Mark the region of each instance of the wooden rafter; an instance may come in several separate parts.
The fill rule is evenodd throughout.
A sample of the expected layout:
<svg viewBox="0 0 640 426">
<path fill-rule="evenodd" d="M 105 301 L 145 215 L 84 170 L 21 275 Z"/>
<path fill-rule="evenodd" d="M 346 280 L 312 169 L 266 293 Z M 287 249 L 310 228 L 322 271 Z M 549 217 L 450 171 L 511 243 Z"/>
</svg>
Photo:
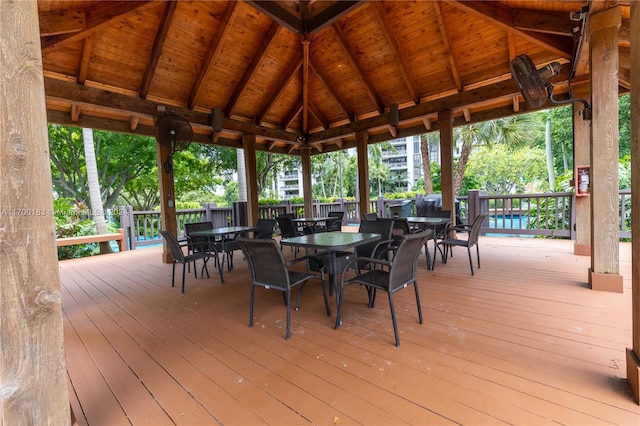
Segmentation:
<svg viewBox="0 0 640 426">
<path fill-rule="evenodd" d="M 570 28 L 575 25 L 575 21 L 571 21 L 569 14 L 565 12 L 556 12 L 522 9 L 514 9 L 512 13 L 513 19 L 513 25 L 517 28 L 523 30 L 527 30 L 535 32 L 540 32 L 565 36 L 571 36 Z"/>
<path fill-rule="evenodd" d="M 262 111 L 257 115 L 255 120 L 257 124 L 261 124 L 264 120 L 264 118 L 278 98 L 285 89 L 289 83 L 295 76 L 299 71 L 303 61 L 302 55 L 298 55 L 298 56 L 287 73 L 283 77 L 277 85 L 276 84 L 277 88 L 273 91 L 272 95 L 265 104 Z"/>
<path fill-rule="evenodd" d="M 320 124 L 323 128 L 323 129 L 327 129 L 329 128 L 329 124 L 325 117 L 322 114 L 315 106 L 312 102 L 307 105 L 307 109 Z"/>
<path fill-rule="evenodd" d="M 393 54 L 395 57 L 394 62 L 396 62 L 399 68 L 403 80 L 415 104 L 420 103 L 420 99 L 413 81 L 410 77 L 408 71 L 407 61 L 398 45 L 398 44 L 392 33 L 388 20 L 385 16 L 383 6 L 381 2 L 375 1 L 372 4 L 377 17 L 380 23 L 385 39 L 389 41 Z"/>
<path fill-rule="evenodd" d="M 565 37 L 542 33 L 536 33 L 519 29 L 514 24 L 512 9 L 500 5 L 496 2 L 472 2 L 468 1 L 452 0 L 447 3 L 467 13 L 469 13 L 488 21 L 502 28 L 506 31 L 511 32 L 526 40 L 544 48 L 552 52 L 565 59 L 571 59 L 573 52 L 573 41 Z"/>
<path fill-rule="evenodd" d="M 366 93 L 371 100 L 379 114 L 384 114 L 384 105 L 371 82 L 353 54 L 345 37 L 339 25 L 334 23 L 332 26 L 339 42 L 343 49 L 347 58 L 351 65 L 356 71 L 357 74 L 365 89 Z"/>
<path fill-rule="evenodd" d="M 360 5 L 363 1 L 355 1 L 341 0 L 333 3 L 315 15 L 307 19 L 307 21 L 304 25 L 308 34 L 313 34 L 330 25 L 355 8 Z"/>
<path fill-rule="evenodd" d="M 450 38 L 446 28 L 442 14 L 441 6 L 439 2 L 433 2 L 433 5 L 442 39 L 448 59 L 452 77 L 455 83 L 457 92 L 463 91 L 463 85 L 454 54 L 451 47 Z"/>
<path fill-rule="evenodd" d="M 220 26 L 213 39 L 210 44 L 210 47 L 205 57 L 205 59 L 192 88 L 187 105 L 191 109 L 193 109 L 196 103 L 198 95 L 204 84 L 207 78 L 214 60 L 220 52 L 222 45 L 222 41 L 224 37 L 228 32 L 235 17 L 239 9 L 238 2 L 229 2 L 225 14 L 220 21 Z"/>
<path fill-rule="evenodd" d="M 164 45 L 172 20 L 178 2 L 167 2 L 155 37 L 154 42 L 146 68 L 144 72 L 139 92 L 140 97 L 145 98 L 147 97 L 159 60 L 163 50 Z"/>
<path fill-rule="evenodd" d="M 277 35 L 280 28 L 284 28 L 274 21 L 270 27 L 264 37 L 261 45 L 240 80 L 236 86 L 232 95 L 227 103 L 226 112 L 228 116 L 232 115 L 238 101 L 239 101 L 240 97 L 261 63 L 265 57 L 271 43 Z"/>
<path fill-rule="evenodd" d="M 515 41 L 515 37 L 512 33 L 508 33 L 508 39 L 509 57 L 509 61 L 513 60 L 517 55 Z M 520 95 L 515 95 L 512 102 L 514 112 L 518 112 L 519 110 Z"/>
<path fill-rule="evenodd" d="M 336 101 L 340 106 L 343 112 L 349 121 L 354 121 L 354 116 L 337 92 L 331 83 L 325 77 L 317 66 L 315 66 L 313 61 L 310 57 L 310 68 L 313 73 L 318 77 L 329 92 Z"/>
<path fill-rule="evenodd" d="M 39 20 L 40 36 L 42 37 L 73 33 L 84 30 L 86 27 L 86 14 L 84 9 L 70 9 L 68 10 L 48 11 L 39 13 Z"/>
<path fill-rule="evenodd" d="M 284 130 L 285 129 L 289 128 L 294 119 L 301 113 L 303 108 L 302 99 L 298 99 L 298 100 L 292 109 L 288 112 L 283 121 L 281 126 Z"/>
<path fill-rule="evenodd" d="M 87 76 L 90 63 L 91 52 L 93 43 L 93 36 L 87 36 L 83 41 L 82 46 L 82 50 L 78 67 L 78 75 L 76 80 L 80 84 L 84 84 Z"/>
<path fill-rule="evenodd" d="M 302 114 L 302 133 L 307 134 L 309 130 L 308 110 L 309 104 L 309 40 L 305 38 L 302 42 L 302 103 L 303 107 Z"/>
<path fill-rule="evenodd" d="M 303 34 L 303 24 L 301 18 L 291 13 L 286 9 L 274 1 L 244 1 L 257 10 L 266 15 L 271 19 L 284 27 L 297 34 Z"/>
<path fill-rule="evenodd" d="M 109 1 L 107 2 L 98 2 L 87 11 L 86 15 L 87 23 L 84 30 L 57 35 L 49 37 L 44 37 L 41 42 L 42 52 L 44 54 L 55 48 L 68 43 L 79 41 L 112 24 L 112 22 L 125 19 L 129 16 L 149 8 L 156 7 L 160 4 L 152 1 Z"/>
</svg>

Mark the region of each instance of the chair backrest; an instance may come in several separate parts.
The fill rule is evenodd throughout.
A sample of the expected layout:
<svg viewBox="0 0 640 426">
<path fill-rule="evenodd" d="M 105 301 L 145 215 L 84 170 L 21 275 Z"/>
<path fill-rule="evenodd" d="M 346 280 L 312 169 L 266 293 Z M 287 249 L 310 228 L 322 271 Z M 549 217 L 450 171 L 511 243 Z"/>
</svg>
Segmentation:
<svg viewBox="0 0 640 426">
<path fill-rule="evenodd" d="M 393 230 L 394 220 L 389 218 L 381 218 L 374 221 L 362 221 L 359 228 L 359 232 L 364 233 L 374 233 L 381 234 L 381 240 L 391 240 Z M 357 256 L 364 257 L 376 257 L 376 253 L 372 253 L 380 241 L 370 242 L 356 247 Z"/>
<path fill-rule="evenodd" d="M 267 239 L 272 238 L 274 229 L 277 223 L 276 219 L 259 218 L 256 223 L 256 229 L 255 234 L 257 238 L 265 238 Z"/>
<path fill-rule="evenodd" d="M 286 266 L 285 260 L 279 247 L 275 239 L 252 239 L 244 237 L 238 237 L 236 240 L 241 248 L 250 268 L 252 283 L 279 289 L 286 289 L 290 287 L 289 275 Z"/>
<path fill-rule="evenodd" d="M 185 262 L 184 253 L 181 248 L 180 244 L 174 235 L 169 232 L 165 230 L 161 230 L 159 231 L 163 238 L 166 242 L 169 247 L 173 257 L 174 262 L 183 263 Z"/>
<path fill-rule="evenodd" d="M 400 236 L 405 235 L 410 233 L 410 227 L 407 219 L 405 218 L 394 218 L 393 221 L 393 235 L 396 236 Z"/>
<path fill-rule="evenodd" d="M 189 238 L 191 243 L 191 247 L 193 251 L 205 251 L 208 247 L 209 241 L 207 237 L 195 237 L 191 235 L 195 232 L 204 231 L 213 229 L 213 224 L 210 222 L 195 222 L 191 223 L 184 223 L 185 235 Z"/>
<path fill-rule="evenodd" d="M 291 217 L 280 216 L 276 219 L 280 229 L 281 237 L 284 238 L 289 238 L 294 237 L 298 235 L 297 230 L 295 226 Z"/>
<path fill-rule="evenodd" d="M 369 221 L 374 221 L 378 219 L 377 213 L 365 213 L 364 216 L 364 220 Z"/>
<path fill-rule="evenodd" d="M 328 213 L 328 217 L 336 218 L 342 220 L 344 216 L 344 211 L 331 211 L 329 212 Z"/>
<path fill-rule="evenodd" d="M 342 228 L 342 223 L 344 215 L 344 211 L 332 211 L 328 213 L 328 217 L 333 218 L 333 220 L 327 221 L 327 230 L 332 231 L 340 231 Z"/>
<path fill-rule="evenodd" d="M 469 232 L 468 243 L 469 246 L 472 246 L 477 243 L 481 227 L 484 221 L 488 215 L 486 214 L 482 214 L 475 219 Z"/>
<path fill-rule="evenodd" d="M 402 240 L 393 258 L 389 280 L 390 290 L 401 287 L 415 280 L 418 260 L 421 250 L 427 240 L 429 232 L 422 232 L 405 235 Z"/>
</svg>

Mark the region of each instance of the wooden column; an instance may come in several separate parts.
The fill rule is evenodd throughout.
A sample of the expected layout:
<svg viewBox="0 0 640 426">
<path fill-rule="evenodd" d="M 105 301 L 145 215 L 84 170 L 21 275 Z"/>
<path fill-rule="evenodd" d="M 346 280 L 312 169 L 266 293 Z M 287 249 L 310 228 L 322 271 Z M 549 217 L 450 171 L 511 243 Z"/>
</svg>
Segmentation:
<svg viewBox="0 0 640 426">
<path fill-rule="evenodd" d="M 589 282 L 592 289 L 615 292 L 623 292 L 623 279 L 619 272 L 619 230 L 618 137 L 618 30 L 621 23 L 621 12 L 619 6 L 590 15 L 588 24 L 590 39 L 590 63 L 592 106 L 593 110 L 591 142 L 591 162 L 590 191 L 592 224 L 591 235 L 591 267 L 589 271 Z"/>
<path fill-rule="evenodd" d="M 453 113 L 450 109 L 439 113 L 438 115 L 440 135 L 441 165 L 441 183 L 442 205 L 442 210 L 450 210 L 454 213 L 451 218 L 455 221 L 455 197 L 453 185 L 453 156 L 454 148 L 453 125 Z M 472 222 L 474 218 L 469 218 L 469 222 Z"/>
<path fill-rule="evenodd" d="M 39 424 L 68 425 L 71 420 L 65 360 L 60 285 L 55 237 L 47 125 L 37 3 L 32 1 L 1 1 L 0 6 L 0 153 L 0 385 L 3 394 L 0 400 L 0 422 L 6 425 Z"/>
<path fill-rule="evenodd" d="M 579 102 L 573 104 L 573 126 L 574 166 L 590 165 L 591 141 L 591 120 L 583 120 L 584 103 Z M 574 254 L 587 256 L 591 254 L 591 213 L 590 196 L 575 196 L 575 202 L 576 220 L 575 227 Z M 584 85 L 574 88 L 573 92 L 574 97 L 590 100 L 589 86 Z M 576 183 L 576 193 L 577 191 L 577 181 Z M 574 175 L 575 180 L 578 177 Z"/>
<path fill-rule="evenodd" d="M 359 210 L 360 218 L 364 218 L 364 215 L 369 212 L 370 198 L 370 189 L 368 159 L 368 143 L 369 137 L 368 132 L 364 131 L 356 132 L 357 161 L 357 165 Z"/>
<path fill-rule="evenodd" d="M 304 207 L 305 217 L 313 217 L 313 204 L 312 185 L 311 172 L 310 149 L 303 149 L 301 157 L 302 167 L 303 183 L 304 203 Z"/>
<path fill-rule="evenodd" d="M 631 142 L 632 200 L 632 259 L 631 263 L 632 273 L 632 348 L 627 349 L 626 363 L 627 367 L 627 380 L 634 394 L 636 403 L 640 403 L 640 273 L 640 3 L 633 1 L 631 5 L 630 37 L 631 81 Z"/>
<path fill-rule="evenodd" d="M 244 153 L 247 196 L 247 222 L 249 226 L 253 226 L 259 217 L 259 211 L 258 198 L 259 198 L 257 173 L 256 142 L 256 136 L 251 134 L 244 134 L 242 138 Z"/>
<path fill-rule="evenodd" d="M 177 236 L 177 230 L 174 181 L 172 156 L 171 149 L 157 142 L 156 144 L 157 152 L 157 163 L 161 206 L 161 217 L 162 229 L 166 230 Z M 162 260 L 166 263 L 171 263 L 173 259 L 171 252 L 167 244 L 163 242 L 163 249 Z"/>
</svg>

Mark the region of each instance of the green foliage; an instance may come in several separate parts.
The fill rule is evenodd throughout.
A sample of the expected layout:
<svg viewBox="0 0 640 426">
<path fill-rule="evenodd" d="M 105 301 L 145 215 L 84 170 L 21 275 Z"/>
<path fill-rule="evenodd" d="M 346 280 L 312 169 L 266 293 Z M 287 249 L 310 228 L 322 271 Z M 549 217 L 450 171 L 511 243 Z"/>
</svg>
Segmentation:
<svg viewBox="0 0 640 426">
<path fill-rule="evenodd" d="M 562 229 L 563 224 L 567 228 L 570 223 L 571 208 L 569 203 L 558 203 L 559 199 L 555 198 L 545 198 L 539 200 L 538 204 L 531 206 L 530 210 L 531 214 L 529 218 L 528 227 L 530 229 Z"/>
<path fill-rule="evenodd" d="M 61 198 L 53 200 L 56 234 L 56 238 L 63 238 L 77 236 L 96 235 L 96 230 L 94 222 L 90 219 L 88 207 L 84 203 L 78 202 L 70 198 Z M 98 243 L 93 243 L 89 244 L 75 245 L 62 247 L 58 247 L 58 260 L 91 256 L 99 253 L 99 247 Z"/>
<path fill-rule="evenodd" d="M 534 187 L 530 186 L 537 182 L 544 182 L 546 171 L 545 163 L 546 159 L 544 151 L 538 148 L 523 148 L 513 151 L 508 151 L 494 147 L 493 149 L 481 148 L 476 149 L 472 154 L 466 170 L 475 179 L 482 184 L 489 194 L 499 194 L 522 193 L 529 191 Z"/>
</svg>

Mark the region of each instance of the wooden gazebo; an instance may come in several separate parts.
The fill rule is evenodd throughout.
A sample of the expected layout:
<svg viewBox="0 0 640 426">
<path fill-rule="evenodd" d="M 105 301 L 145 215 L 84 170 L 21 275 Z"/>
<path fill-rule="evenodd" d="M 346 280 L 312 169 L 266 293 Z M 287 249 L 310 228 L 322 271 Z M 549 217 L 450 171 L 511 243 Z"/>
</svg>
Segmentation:
<svg viewBox="0 0 640 426">
<path fill-rule="evenodd" d="M 0 330 L 2 337 L 2 417 L 9 423 L 32 422 L 44 419 L 56 424 L 69 420 L 60 313 L 60 297 L 54 240 L 46 123 L 50 122 L 154 136 L 154 121 L 167 110 L 190 121 L 196 142 L 245 149 L 250 223 L 258 217 L 255 152 L 260 150 L 297 155 L 303 160 L 305 207 L 311 208 L 310 155 L 353 147 L 358 149 L 360 207 L 368 208 L 367 144 L 439 130 L 441 138 L 443 204 L 453 207 L 453 127 L 531 111 L 511 78 L 510 61 L 520 53 L 530 56 L 538 68 L 559 61 L 561 74 L 552 78 L 555 99 L 585 98 L 592 108 L 592 120 L 582 120 L 583 103 L 574 104 L 574 163 L 591 166 L 590 196 L 577 199 L 578 223 L 574 252 L 592 256 L 588 279 L 593 289 L 623 291 L 618 256 L 617 97 L 622 92 L 632 92 L 633 228 L 635 244 L 633 252 L 633 341 L 627 355 L 628 381 L 637 398 L 639 393 L 640 315 L 640 224 L 640 179 L 639 82 L 640 68 L 640 7 L 634 1 L 526 1 L 516 0 L 482 1 L 108 1 L 40 0 L 36 2 L 1 2 L 0 9 L 2 155 L 0 162 L 2 277 L 0 284 Z M 159 167 L 164 226 L 175 229 L 175 212 L 170 191 L 173 175 Z M 172 152 L 158 144 L 158 164 L 163 164 Z"/>
</svg>

